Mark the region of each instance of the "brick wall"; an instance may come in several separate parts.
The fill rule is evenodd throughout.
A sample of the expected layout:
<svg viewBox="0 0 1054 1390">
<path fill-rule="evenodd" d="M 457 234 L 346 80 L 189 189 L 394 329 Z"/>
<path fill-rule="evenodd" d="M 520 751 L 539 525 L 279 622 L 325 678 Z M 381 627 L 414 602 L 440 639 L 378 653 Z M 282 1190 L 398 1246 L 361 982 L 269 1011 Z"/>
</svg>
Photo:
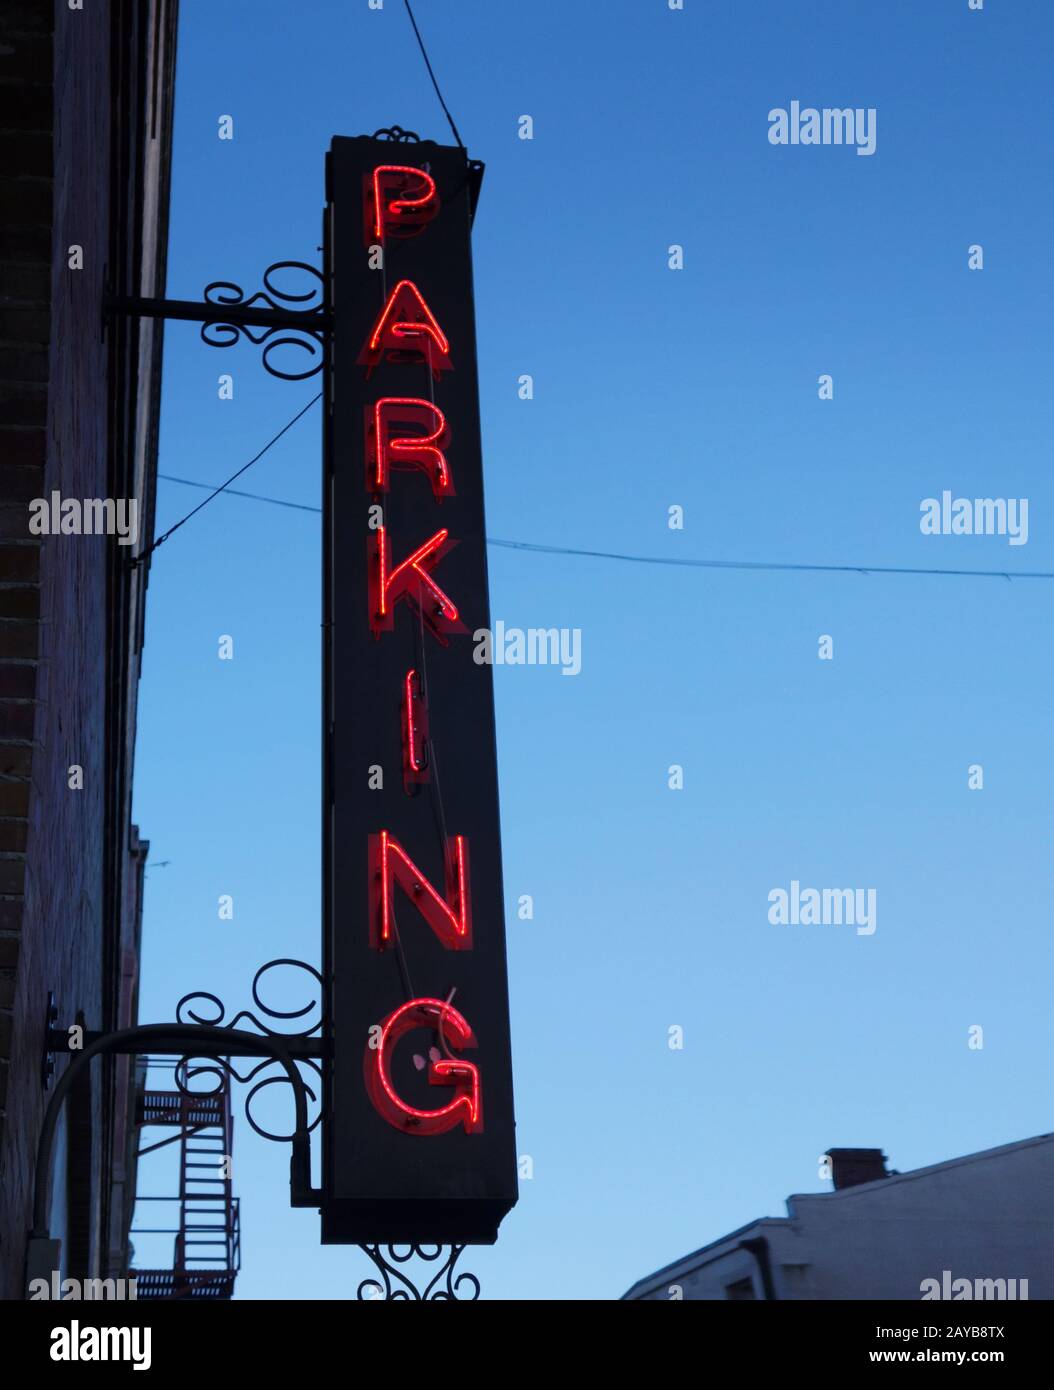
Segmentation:
<svg viewBox="0 0 1054 1390">
<path fill-rule="evenodd" d="M 65 498 L 140 497 L 140 518 L 150 521 L 159 344 L 135 322 L 112 325 L 103 337 L 102 297 L 106 280 L 124 293 L 158 293 L 161 285 L 142 286 L 142 168 L 150 151 L 141 132 L 149 45 L 174 27 L 174 7 L 165 0 L 97 0 L 72 12 L 65 1 L 4 0 L 0 18 L 0 631 L 0 1298 L 21 1298 L 25 1236 L 29 1228 L 36 1138 L 47 1097 L 40 1082 L 46 1000 L 53 991 L 62 1024 L 82 1015 L 89 1029 L 113 1029 L 130 1004 L 121 976 L 134 968 L 139 900 L 125 880 L 141 874 L 142 858 L 129 820 L 134 716 L 145 571 L 129 572 L 127 550 L 102 536 L 30 536 L 28 502 L 57 490 Z M 115 1142 L 129 1137 L 114 1117 L 128 1111 L 119 1084 L 128 1067 L 105 1070 L 94 1062 L 91 1084 L 67 1117 L 70 1127 L 70 1275 L 96 1275 L 121 1242 L 109 1201 Z M 69 247 L 83 247 L 83 269 L 69 268 Z M 83 768 L 83 790 L 68 786 L 72 766 Z M 164 257 L 164 228 L 149 235 Z M 164 26 L 151 23 L 158 6 L 167 17 Z"/>
<path fill-rule="evenodd" d="M 45 1098 L 39 1079 L 46 999 L 53 990 L 63 1019 L 82 1011 L 90 1027 L 100 1027 L 106 638 L 106 537 L 29 536 L 27 502 L 33 496 L 106 496 L 106 358 L 99 331 L 101 268 L 107 249 L 108 138 L 99 90 L 105 91 L 110 39 L 105 17 L 41 5 L 6 6 L 2 87 L 3 137 L 15 157 L 14 176 L 1 181 L 5 226 L 0 278 L 0 327 L 3 349 L 0 583 L 4 616 L 0 626 L 0 768 L 0 879 L 7 995 L 0 1047 L 6 1054 L 2 1147 L 4 1178 L 0 1209 L 0 1294 L 13 1298 L 31 1197 L 25 1140 L 37 1133 Z M 94 1114 L 78 1112 L 77 1134 L 91 1140 L 72 1152 L 74 1193 L 98 1189 L 100 1154 L 99 1087 L 92 1088 Z M 65 247 L 75 241 L 85 247 L 85 270 L 69 271 Z M 84 768 L 84 790 L 70 790 L 68 768 L 75 763 Z"/>
<path fill-rule="evenodd" d="M 45 6 L 27 3 L 5 6 L 0 21 L 0 146 L 4 154 L 0 184 L 0 608 L 0 847 L 5 885 L 0 893 L 0 1258 L 0 1296 L 14 1297 L 10 1278 L 17 1240 L 16 1216 L 25 1210 L 27 1177 L 10 1133 L 32 1122 L 21 1060 L 12 1079 L 11 1056 L 25 1057 L 28 1043 L 23 1030 L 24 993 L 17 990 L 23 962 L 24 882 L 35 746 L 41 623 L 40 545 L 28 536 L 27 503 L 44 489 L 47 446 L 47 387 L 50 332 L 53 102 L 52 65 L 53 17 Z"/>
</svg>

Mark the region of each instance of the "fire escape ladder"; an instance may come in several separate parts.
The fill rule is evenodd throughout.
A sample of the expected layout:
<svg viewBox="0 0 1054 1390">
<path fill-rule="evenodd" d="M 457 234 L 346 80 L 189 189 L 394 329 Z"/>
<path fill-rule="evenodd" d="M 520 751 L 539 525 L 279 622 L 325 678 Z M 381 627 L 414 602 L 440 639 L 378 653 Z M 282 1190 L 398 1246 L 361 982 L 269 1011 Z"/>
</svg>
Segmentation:
<svg viewBox="0 0 1054 1390">
<path fill-rule="evenodd" d="M 232 1132 L 229 1089 L 225 1088 L 222 1095 L 208 1098 L 216 1102 L 212 1123 L 182 1127 L 180 1141 L 180 1230 L 176 1237 L 175 1266 L 183 1270 L 229 1268 L 233 1205 L 230 1165 Z"/>
<path fill-rule="evenodd" d="M 233 1121 L 229 1083 L 225 1081 L 222 1088 L 208 1094 L 197 1095 L 144 1088 L 139 1101 L 139 1126 L 168 1126 L 179 1130 L 169 1141 L 140 1146 L 143 1153 L 179 1138 L 179 1188 L 177 1197 L 139 1197 L 139 1201 L 178 1203 L 179 1221 L 175 1228 L 146 1228 L 149 1233 L 160 1234 L 167 1230 L 174 1235 L 173 1266 L 170 1270 L 134 1270 L 138 1299 L 230 1299 L 240 1261 L 239 1201 L 233 1195 L 230 1167 L 233 1138 Z"/>
</svg>

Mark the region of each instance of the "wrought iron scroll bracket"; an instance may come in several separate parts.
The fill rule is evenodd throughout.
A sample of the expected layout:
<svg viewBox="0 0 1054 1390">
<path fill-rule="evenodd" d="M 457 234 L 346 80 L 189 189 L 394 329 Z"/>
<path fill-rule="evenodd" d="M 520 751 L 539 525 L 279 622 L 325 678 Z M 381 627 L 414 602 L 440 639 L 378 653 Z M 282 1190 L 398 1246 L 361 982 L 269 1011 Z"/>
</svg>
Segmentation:
<svg viewBox="0 0 1054 1390">
<path fill-rule="evenodd" d="M 59 1242 L 51 1238 L 49 1227 L 50 1180 L 57 1126 L 70 1091 L 97 1055 L 142 1055 L 155 1051 L 179 1054 L 191 1049 L 194 1056 L 268 1055 L 283 1067 L 295 1101 L 295 1127 L 291 1136 L 290 1199 L 292 1207 L 316 1207 L 322 1194 L 311 1187 L 311 1161 L 307 1087 L 293 1060 L 290 1047 L 280 1035 L 258 1035 L 236 1029 L 196 1024 L 164 1023 L 132 1027 L 105 1034 L 85 1032 L 75 1043 L 71 1034 L 56 1028 L 48 1028 L 45 1046 L 71 1056 L 46 1107 L 38 1141 L 33 1194 L 33 1223 L 26 1246 L 26 1279 L 48 1276 L 48 1272 L 58 1267 Z M 322 1039 L 300 1039 L 301 1045 L 310 1040 L 321 1050 Z"/>
<path fill-rule="evenodd" d="M 64 1102 L 75 1083 L 96 1056 L 106 1054 L 143 1055 L 152 1051 L 201 1056 L 259 1055 L 269 1056 L 283 1067 L 293 1093 L 295 1108 L 295 1127 L 291 1136 L 290 1187 L 291 1206 L 308 1207 L 317 1205 L 321 1193 L 311 1188 L 310 1127 L 308 1119 L 308 1088 L 297 1069 L 287 1042 L 277 1035 L 259 1035 L 230 1028 L 194 1024 L 164 1023 L 137 1026 L 105 1034 L 84 1033 L 76 1047 L 72 1036 L 60 1029 L 49 1029 L 46 1045 L 69 1054 L 71 1059 L 58 1080 L 46 1108 L 39 1139 L 34 1180 L 34 1209 L 28 1263 L 32 1266 L 34 1241 L 44 1250 L 51 1244 L 48 1227 L 48 1201 L 55 1134 Z"/>
<path fill-rule="evenodd" d="M 395 1245 L 364 1244 L 359 1247 L 370 1259 L 378 1272 L 379 1278 L 370 1276 L 360 1282 L 357 1294 L 358 1301 L 477 1301 L 480 1295 L 480 1282 L 475 1274 L 465 1271 L 455 1274 L 457 1262 L 465 1245 L 413 1245 L 402 1247 Z M 418 1286 L 410 1277 L 405 1268 L 410 1260 L 416 1258 L 426 1265 L 438 1263 L 446 1251 L 445 1260 L 425 1283 L 429 1271 L 425 1269 Z"/>
<path fill-rule="evenodd" d="M 321 1061 L 327 1054 L 322 1031 L 322 975 L 310 964 L 294 958 L 277 958 L 262 965 L 252 978 L 251 995 L 254 1009 L 242 1009 L 226 1021 L 226 1006 L 215 994 L 198 990 L 181 997 L 176 1007 L 177 1022 L 234 1029 L 248 1025 L 262 1038 L 279 1038 L 297 1065 L 308 1068 L 317 1084 L 317 1094 L 304 1076 L 305 1095 L 318 1110 L 308 1127 L 311 1132 L 321 1121 L 322 1081 Z M 210 1065 L 192 1065 L 194 1054 L 183 1054 L 174 1070 L 177 1088 L 189 1094 L 201 1093 L 200 1077 L 216 1076 L 220 1089 L 224 1075 L 250 1088 L 243 1102 L 244 1115 L 251 1128 L 261 1137 L 276 1142 L 288 1142 L 292 1135 L 271 1133 L 254 1118 L 253 1103 L 259 1093 L 272 1085 L 284 1084 L 287 1078 L 280 1074 L 262 1075 L 274 1068 L 275 1059 L 263 1045 L 255 1052 L 244 1050 L 234 1055 L 262 1059 L 242 1073 L 232 1063 L 229 1057 L 213 1058 Z M 282 1010 L 266 1004 L 261 994 L 261 981 L 268 972 L 278 969 L 292 969 L 306 973 L 318 986 L 318 998 L 310 999 L 300 1008 Z M 271 1025 L 274 1019 L 287 1025 L 280 1029 Z"/>
<path fill-rule="evenodd" d="M 393 125 L 392 127 L 382 128 L 374 132 L 371 138 L 379 140 L 386 140 L 399 143 L 420 143 L 420 136 L 415 132 L 406 130 L 398 125 Z"/>
<path fill-rule="evenodd" d="M 269 1132 L 253 1115 L 253 1103 L 259 1093 L 269 1087 L 291 1082 L 287 1059 L 296 1071 L 295 1101 L 304 1100 L 306 1110 L 317 1107 L 317 1114 L 305 1124 L 308 1135 L 321 1121 L 322 1087 L 321 1061 L 329 1054 L 322 1032 L 321 998 L 311 1000 L 301 1008 L 286 1011 L 269 1006 L 261 996 L 261 981 L 268 971 L 286 967 L 306 972 L 322 989 L 322 977 L 313 966 L 293 958 L 278 958 L 262 965 L 253 977 L 251 992 L 255 1012 L 244 1008 L 226 1021 L 226 1006 L 215 994 L 198 990 L 185 995 L 177 1004 L 175 1024 L 171 1025 L 181 1042 L 172 1050 L 178 1058 L 174 1072 L 176 1088 L 189 1096 L 209 1094 L 209 1086 L 202 1079 L 216 1078 L 215 1092 L 222 1088 L 225 1077 L 251 1087 L 243 1100 L 245 1119 L 260 1137 L 279 1143 L 293 1142 L 295 1134 Z M 45 1034 L 45 1055 L 66 1054 L 77 1057 L 82 1049 L 117 1036 L 86 1030 L 74 1042 L 68 1030 L 50 1025 Z M 103 1050 L 128 1056 L 142 1053 L 143 1049 L 134 1038 L 127 1044 L 112 1044 Z M 298 1031 L 277 1030 L 268 1020 L 297 1021 Z M 240 1071 L 231 1059 L 258 1060 Z M 299 1070 L 302 1066 L 308 1070 L 306 1078 Z M 317 1009 L 319 1017 L 308 1019 Z M 155 1043 L 155 1051 L 166 1051 Z"/>
<path fill-rule="evenodd" d="M 291 1143 L 290 1194 L 292 1207 L 317 1207 L 323 1194 L 311 1187 L 310 1134 L 321 1119 L 321 1093 L 318 1097 L 298 1068 L 310 1067 L 321 1081 L 321 1063 L 329 1056 L 319 999 L 295 1009 L 277 1009 L 264 1002 L 261 982 L 269 970 L 284 967 L 306 971 L 322 988 L 323 978 L 313 966 L 292 958 L 276 958 L 257 969 L 251 988 L 253 1008 L 240 1010 L 225 1024 L 226 1007 L 216 995 L 199 989 L 180 998 L 174 1023 L 146 1025 L 107 1034 L 86 1030 L 80 1035 L 58 1026 L 51 1001 L 44 1043 L 47 1056 L 68 1055 L 71 1060 L 57 1082 L 46 1111 L 37 1158 L 34 1224 L 27 1252 L 27 1269 L 52 1269 L 57 1253 L 47 1227 L 46 1197 L 54 1135 L 62 1105 L 78 1074 L 96 1054 L 137 1055 L 166 1052 L 179 1057 L 175 1070 L 177 1088 L 191 1094 L 203 1094 L 200 1086 L 190 1089 L 194 1079 L 212 1075 L 253 1084 L 244 1101 L 245 1117 L 255 1132 L 268 1140 Z M 465 1245 L 360 1245 L 377 1272 L 358 1283 L 359 1301 L 476 1301 L 480 1295 L 480 1281 L 473 1273 L 455 1270 Z M 292 1134 L 273 1134 L 252 1117 L 252 1099 L 266 1086 L 285 1083 L 292 1085 L 296 1117 Z M 232 1058 L 260 1059 L 242 1075 L 232 1064 Z M 271 1026 L 272 1019 L 299 1025 L 298 1031 L 280 1031 Z M 414 1259 L 426 1267 L 415 1281 L 407 1268 Z M 278 1065 L 285 1073 L 256 1079 L 261 1072 Z M 311 1121 L 308 1108 L 318 1101 L 320 1111 Z"/>
<path fill-rule="evenodd" d="M 332 314 L 326 301 L 324 275 L 315 267 L 300 261 L 276 261 L 263 274 L 263 288 L 248 296 L 235 282 L 215 281 L 205 287 L 202 301 L 147 298 L 108 294 L 103 301 L 104 321 L 115 316 L 147 317 L 201 322 L 201 339 L 208 345 L 223 348 L 234 346 L 243 336 L 262 349 L 262 364 L 268 373 L 283 380 L 305 380 L 321 371 L 325 360 L 325 346 L 332 329 Z M 278 281 L 291 272 L 307 276 L 307 290 L 295 291 Z M 283 360 L 280 354 L 282 349 L 289 349 Z"/>
</svg>

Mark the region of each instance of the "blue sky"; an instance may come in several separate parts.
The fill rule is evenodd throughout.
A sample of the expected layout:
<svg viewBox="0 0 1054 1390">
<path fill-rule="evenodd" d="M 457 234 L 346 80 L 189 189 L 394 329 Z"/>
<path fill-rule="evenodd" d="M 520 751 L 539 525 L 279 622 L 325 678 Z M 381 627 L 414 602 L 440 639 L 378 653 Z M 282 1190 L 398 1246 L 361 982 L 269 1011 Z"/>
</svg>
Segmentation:
<svg viewBox="0 0 1054 1390">
<path fill-rule="evenodd" d="M 495 1248 L 469 1252 L 488 1297 L 613 1298 L 644 1274 L 758 1216 L 781 1214 L 788 1193 L 826 1190 L 817 1162 L 827 1146 L 881 1146 L 901 1171 L 1049 1129 L 1051 811 L 1051 582 L 651 567 L 491 548 L 492 613 L 510 625 L 581 628 L 583 671 L 507 666 L 495 670 L 519 1151 L 535 1164 Z M 783 3 L 772 0 L 618 0 L 608 5 L 419 0 L 415 12 L 469 153 L 488 165 L 474 237 L 488 531 L 500 538 L 676 558 L 1054 571 L 1049 153 L 1042 135 L 1054 14 L 1039 0 L 969 12 L 967 0 Z M 319 954 L 319 519 L 310 513 L 219 497 L 156 554 L 150 576 L 134 813 L 152 851 L 146 890 L 141 1018 L 166 1019 L 183 992 L 206 988 L 240 1009 L 258 963 Z M 442 141 L 449 134 L 400 3 L 182 0 L 168 293 L 194 299 L 215 278 L 254 288 L 272 260 L 319 260 L 324 154 L 330 139 L 396 123 Z M 216 484 L 250 458 L 318 389 L 269 378 L 252 348 L 206 349 L 192 324 L 167 328 L 160 471 Z M 259 1141 L 240 1125 L 233 1173 L 244 1211 L 242 1297 L 348 1298 L 369 1269 L 358 1250 L 319 1247 L 317 1216 L 287 1208 L 287 1148 Z M 769 144 L 768 111 L 791 104 L 877 109 L 877 151 Z M 961 497 L 1029 498 L 1029 538 L 920 535 L 919 502 L 946 488 Z M 877 931 L 768 923 L 769 890 L 801 884 L 877 889 Z M 236 486 L 318 506 L 320 438 L 313 411 Z M 159 532 L 204 495 L 161 482 Z M 218 895 L 234 895 L 234 921 L 217 920 Z M 234 400 L 218 400 L 217 376 L 234 374 Z M 217 660 L 219 635 L 234 636 L 235 660 Z M 519 895 L 534 896 L 534 921 L 517 920 Z M 984 271 L 966 268 L 970 245 L 984 245 Z M 261 1112 L 285 1122 L 277 1086 Z M 985 789 L 968 791 L 967 767 L 980 763 Z M 534 400 L 518 399 L 520 374 L 534 376 Z M 834 660 L 817 659 L 820 634 L 834 638 Z M 667 268 L 670 245 L 684 246 L 684 270 Z M 832 374 L 834 399 L 818 399 L 819 374 Z M 234 117 L 234 140 L 216 138 L 221 115 Z M 684 507 L 684 530 L 667 528 L 669 506 Z M 667 788 L 672 763 L 684 766 L 684 790 Z M 534 140 L 517 138 L 522 114 L 534 117 Z"/>
</svg>

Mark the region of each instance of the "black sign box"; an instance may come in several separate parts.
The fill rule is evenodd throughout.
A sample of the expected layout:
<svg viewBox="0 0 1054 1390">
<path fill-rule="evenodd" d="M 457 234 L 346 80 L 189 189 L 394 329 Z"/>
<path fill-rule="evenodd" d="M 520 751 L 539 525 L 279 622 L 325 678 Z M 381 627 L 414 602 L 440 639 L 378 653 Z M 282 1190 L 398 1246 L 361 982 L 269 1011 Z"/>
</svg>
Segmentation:
<svg viewBox="0 0 1054 1390">
<path fill-rule="evenodd" d="M 333 1051 L 324 1069 L 322 1242 L 326 1243 L 494 1243 L 501 1219 L 518 1199 L 492 677 L 491 665 L 475 663 L 473 633 L 490 627 L 470 234 L 483 169 L 458 148 L 381 139 L 336 137 L 328 157 L 325 268 L 334 324 L 327 369 L 324 501 L 324 951 L 327 1027 Z M 411 999 L 435 999 L 458 1011 L 472 1031 L 476 1047 L 452 1047 L 452 1028 L 416 1026 L 389 1053 L 389 1080 L 402 1106 L 432 1113 L 458 1096 L 443 1062 L 470 1062 L 478 1068 L 483 1128 L 472 1133 L 464 1122 L 435 1134 L 413 1121 L 401 1128 L 383 1115 L 369 1092 L 381 1024 Z M 437 498 L 428 470 L 392 460 L 384 489 L 378 489 L 370 421 L 381 398 L 426 400 L 443 413 L 450 490 Z M 466 847 L 472 947 L 451 950 L 416 905 L 422 894 L 392 879 L 390 936 L 382 940 L 378 842 L 384 831 L 443 899 L 458 837 Z M 377 252 L 373 171 L 381 165 L 420 170 L 433 180 L 439 206 L 383 236 L 383 264 Z M 410 334 L 404 351 L 369 353 L 368 345 L 394 289 L 408 280 L 449 343 L 449 371 L 436 344 Z M 380 518 L 389 550 L 387 575 L 443 529 L 448 533 L 440 554 L 420 566 L 459 610 L 452 623 L 416 569 L 381 626 L 378 621 Z M 429 736 L 417 741 L 422 772 L 407 770 L 406 694 L 411 671 L 414 718 Z M 400 176 L 390 175 L 379 186 L 382 205 L 395 200 Z M 427 184 L 403 175 L 407 204 Z M 406 291 L 394 310 L 410 314 L 417 301 Z M 420 422 L 403 428 L 403 436 L 422 435 Z"/>
</svg>

